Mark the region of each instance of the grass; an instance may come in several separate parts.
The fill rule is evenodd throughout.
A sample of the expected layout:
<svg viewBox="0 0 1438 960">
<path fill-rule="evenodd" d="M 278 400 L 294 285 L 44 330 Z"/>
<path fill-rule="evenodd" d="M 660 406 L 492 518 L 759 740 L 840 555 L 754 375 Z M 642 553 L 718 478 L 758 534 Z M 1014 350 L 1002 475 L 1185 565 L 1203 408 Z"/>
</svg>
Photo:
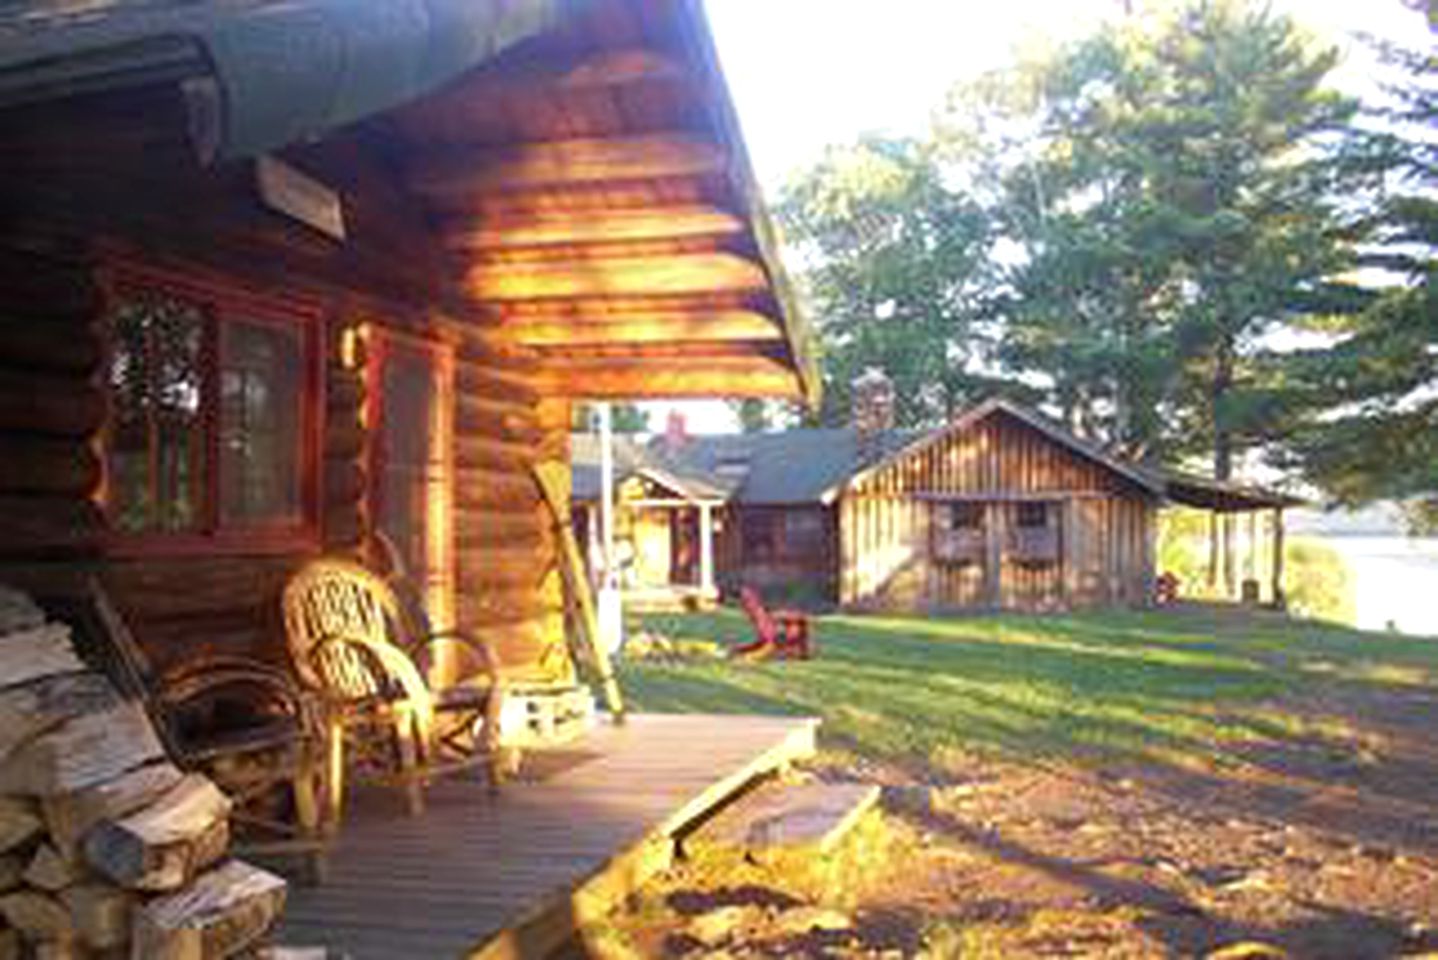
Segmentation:
<svg viewBox="0 0 1438 960">
<path fill-rule="evenodd" d="M 820 656 L 812 661 L 755 664 L 729 661 L 627 662 L 622 678 L 631 701 L 638 709 L 679 712 L 804 714 L 822 716 L 827 743 L 870 757 L 942 766 L 959 751 L 1036 760 L 1123 759 L 1222 765 L 1226 743 L 1304 735 L 1308 721 L 1281 707 L 1280 698 L 1302 687 L 1354 685 L 1373 688 L 1438 684 L 1438 642 L 1234 611 L 1166 610 L 1039 617 L 1007 616 L 955 618 L 829 616 L 817 621 Z M 706 639 L 727 645 L 749 639 L 750 629 L 738 613 L 646 617 L 644 626 L 676 639 Z"/>
</svg>

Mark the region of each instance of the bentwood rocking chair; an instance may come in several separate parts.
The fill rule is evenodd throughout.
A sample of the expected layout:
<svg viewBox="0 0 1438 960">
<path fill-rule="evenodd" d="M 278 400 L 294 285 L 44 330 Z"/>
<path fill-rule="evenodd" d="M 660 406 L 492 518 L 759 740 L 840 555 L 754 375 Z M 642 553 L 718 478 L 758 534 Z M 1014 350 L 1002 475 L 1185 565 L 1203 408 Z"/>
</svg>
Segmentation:
<svg viewBox="0 0 1438 960">
<path fill-rule="evenodd" d="M 287 583 L 282 600 L 288 643 L 296 674 L 324 701 L 330 737 L 329 774 L 334 817 L 340 816 L 346 768 L 351 765 L 361 776 L 404 788 L 411 813 L 424 811 L 424 786 L 436 776 L 481 766 L 488 767 L 491 784 L 498 784 L 499 770 L 496 739 L 503 696 L 494 659 L 483 642 L 458 633 L 427 635 L 413 621 L 387 581 L 355 562 L 323 557 L 306 564 Z"/>
<path fill-rule="evenodd" d="M 235 805 L 231 816 L 239 851 L 258 856 L 304 857 L 311 882 L 323 879 L 331 823 L 325 821 L 329 808 L 323 732 L 313 700 L 297 687 L 286 670 L 249 657 L 213 654 L 199 655 L 161 673 L 153 665 L 99 581 L 88 577 L 80 594 L 45 599 L 52 613 L 69 622 L 112 679 L 144 705 L 173 761 L 183 769 L 205 773 L 229 794 Z"/>
</svg>

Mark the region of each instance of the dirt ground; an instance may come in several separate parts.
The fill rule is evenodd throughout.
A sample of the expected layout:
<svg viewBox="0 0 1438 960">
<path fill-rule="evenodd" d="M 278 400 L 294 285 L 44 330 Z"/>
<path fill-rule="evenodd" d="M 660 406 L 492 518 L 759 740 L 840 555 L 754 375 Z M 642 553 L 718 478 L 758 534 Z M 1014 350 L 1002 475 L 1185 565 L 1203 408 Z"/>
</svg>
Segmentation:
<svg viewBox="0 0 1438 960">
<path fill-rule="evenodd" d="M 1312 691 L 1283 709 L 1312 717 L 1325 733 L 1235 750 L 1207 769 L 1150 764 L 1030 765 L 959 757 L 941 772 L 894 768 L 828 756 L 807 775 L 884 784 L 884 802 L 830 860 L 759 864 L 700 855 L 681 863 L 587 942 L 591 955 L 685 957 L 1146 956 L 1355 958 L 1438 955 L 1438 697 L 1424 689 L 1393 686 L 1380 695 L 1339 687 Z"/>
</svg>

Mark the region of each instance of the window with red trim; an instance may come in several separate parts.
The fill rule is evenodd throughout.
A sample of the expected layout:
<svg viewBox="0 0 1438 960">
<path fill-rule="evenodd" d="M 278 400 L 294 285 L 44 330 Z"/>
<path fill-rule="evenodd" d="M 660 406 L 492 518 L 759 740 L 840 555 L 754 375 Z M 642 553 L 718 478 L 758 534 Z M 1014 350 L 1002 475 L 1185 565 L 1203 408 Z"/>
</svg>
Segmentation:
<svg viewBox="0 0 1438 960">
<path fill-rule="evenodd" d="M 129 539 L 163 542 L 303 538 L 315 532 L 312 455 L 318 430 L 314 385 L 314 315 L 278 303 L 248 299 L 234 289 L 147 276 L 123 277 L 114 284 L 110 321 L 112 347 L 109 366 L 111 416 L 108 438 L 106 501 L 113 530 Z"/>
</svg>

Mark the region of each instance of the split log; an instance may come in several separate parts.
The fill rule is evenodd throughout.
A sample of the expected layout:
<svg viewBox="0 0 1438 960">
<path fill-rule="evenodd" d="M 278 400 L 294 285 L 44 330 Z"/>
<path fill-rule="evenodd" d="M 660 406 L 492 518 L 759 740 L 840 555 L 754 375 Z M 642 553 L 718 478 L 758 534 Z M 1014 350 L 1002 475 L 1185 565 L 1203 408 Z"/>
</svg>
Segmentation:
<svg viewBox="0 0 1438 960">
<path fill-rule="evenodd" d="M 96 489 L 101 476 L 100 458 L 80 439 L 57 439 L 0 433 L 0 462 L 6 465 L 0 473 L 0 494 L 86 496 Z"/>
<path fill-rule="evenodd" d="M 143 709 L 136 703 L 124 703 L 113 708 L 74 718 L 19 748 L 0 764 L 0 792 L 25 794 L 45 797 L 78 791 L 110 779 L 163 756 L 163 749 Z"/>
<path fill-rule="evenodd" d="M 119 696 L 106 678 L 94 672 L 72 673 L 54 675 L 25 684 L 0 690 L 0 758 L 7 756 L 24 743 L 77 716 L 113 708 L 121 703 Z M 6 663 L 4 653 L 8 641 L 0 639 L 0 663 Z M 62 659 L 61 666 L 69 662 Z"/>
<path fill-rule="evenodd" d="M 133 955 L 151 960 L 209 960 L 233 956 L 260 938 L 272 926 L 283 908 L 286 887 L 284 880 L 241 861 L 231 861 L 199 878 L 191 888 L 152 901 L 134 913 Z"/>
<path fill-rule="evenodd" d="M 128 942 L 131 929 L 131 915 L 136 903 L 135 896 L 121 889 L 102 883 L 85 883 L 70 887 L 59 895 L 69 913 L 80 940 L 89 948 L 102 951 L 119 948 Z"/>
<path fill-rule="evenodd" d="M 0 496 L 0 554 L 28 554 L 35 551 L 62 551 L 70 552 L 91 551 L 97 547 L 101 539 L 104 523 L 99 507 L 82 498 Z M 0 395 L 0 409 L 5 399 Z"/>
<path fill-rule="evenodd" d="M 119 820 L 102 821 L 85 838 L 84 851 L 87 862 L 103 876 L 126 889 L 159 892 L 175 890 L 190 882 L 199 872 L 223 857 L 228 845 L 228 818 L 233 804 L 206 776 L 189 774 L 152 804 Z"/>
<path fill-rule="evenodd" d="M 29 595 L 19 590 L 0 584 L 0 637 L 16 632 L 31 629 L 42 625 L 46 618 L 44 612 Z"/>
<path fill-rule="evenodd" d="M 172 789 L 181 779 L 182 773 L 168 761 L 140 767 L 121 776 L 74 793 L 66 793 L 44 798 L 41 804 L 44 820 L 57 847 L 71 856 L 76 854 L 85 835 L 100 821 L 120 819 L 151 804 Z"/>
<path fill-rule="evenodd" d="M 0 897 L 0 909 L 9 925 L 20 931 L 23 936 L 34 941 L 73 941 L 77 932 L 69 912 L 58 898 L 38 891 L 26 890 Z"/>
<path fill-rule="evenodd" d="M 0 638 L 0 683 L 7 687 L 58 675 L 84 671 L 86 667 L 75 652 L 71 642 L 71 630 L 66 624 L 51 623 Z"/>
<path fill-rule="evenodd" d="M 28 799 L 17 797 L 0 796 L 0 853 L 8 853 L 28 844 L 43 832 L 44 825 L 36 805 Z"/>
<path fill-rule="evenodd" d="M 0 370 L 0 430 L 74 437 L 87 437 L 95 433 L 103 424 L 105 413 L 105 400 L 101 391 L 91 383 L 77 378 L 34 374 L 6 368 Z"/>
<path fill-rule="evenodd" d="M 0 856 L 0 893 L 6 893 L 20 886 L 27 865 L 25 859 L 17 854 L 5 854 Z"/>
<path fill-rule="evenodd" d="M 77 882 L 81 877 L 80 865 L 62 855 L 53 844 L 45 843 L 38 847 L 24 873 L 24 880 L 32 886 L 51 893 L 56 893 Z"/>
</svg>

